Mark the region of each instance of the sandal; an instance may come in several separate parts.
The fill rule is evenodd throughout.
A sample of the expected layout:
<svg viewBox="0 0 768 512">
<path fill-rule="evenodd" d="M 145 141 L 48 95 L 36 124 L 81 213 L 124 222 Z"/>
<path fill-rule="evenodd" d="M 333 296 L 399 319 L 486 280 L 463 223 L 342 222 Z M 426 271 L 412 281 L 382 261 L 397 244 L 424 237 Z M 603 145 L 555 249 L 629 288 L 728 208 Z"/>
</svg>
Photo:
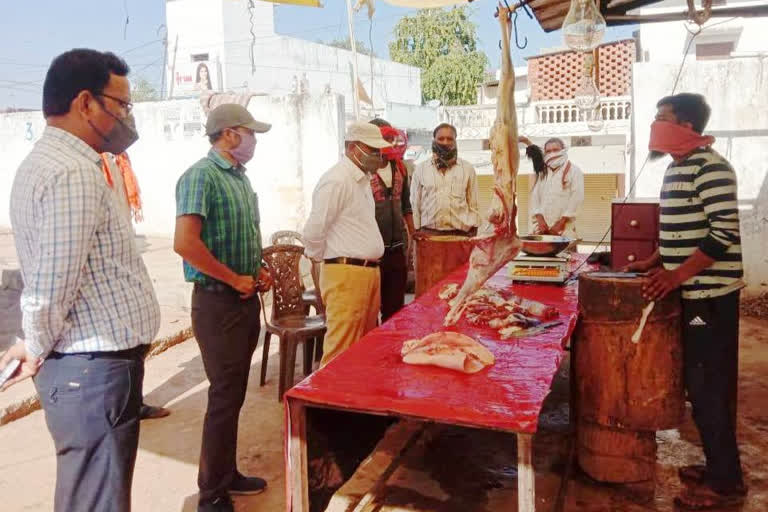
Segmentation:
<svg viewBox="0 0 768 512">
<path fill-rule="evenodd" d="M 704 480 L 706 476 L 706 465 L 689 465 L 678 468 L 678 474 L 680 481 L 686 484 L 701 484 Z"/>
<path fill-rule="evenodd" d="M 720 493 L 706 485 L 700 485 L 687 488 L 684 492 L 674 499 L 675 505 L 684 510 L 716 510 L 720 511 L 724 508 L 736 506 L 743 503 L 746 492 L 746 488 L 742 486 L 727 493 Z"/>
</svg>

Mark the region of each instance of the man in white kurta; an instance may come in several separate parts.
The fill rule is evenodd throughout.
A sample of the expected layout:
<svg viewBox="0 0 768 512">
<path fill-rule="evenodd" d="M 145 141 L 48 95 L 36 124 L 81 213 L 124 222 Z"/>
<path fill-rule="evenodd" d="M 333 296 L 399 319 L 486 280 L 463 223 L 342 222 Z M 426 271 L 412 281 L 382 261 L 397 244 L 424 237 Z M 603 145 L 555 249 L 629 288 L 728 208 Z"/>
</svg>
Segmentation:
<svg viewBox="0 0 768 512">
<path fill-rule="evenodd" d="M 530 210 L 533 232 L 539 234 L 562 235 L 573 239 L 577 239 L 576 219 L 581 209 L 584 198 L 584 180 L 582 171 L 568 159 L 567 150 L 563 142 L 559 139 L 550 139 L 544 146 L 544 161 L 546 168 L 541 172 L 537 172 L 531 195 Z"/>
</svg>

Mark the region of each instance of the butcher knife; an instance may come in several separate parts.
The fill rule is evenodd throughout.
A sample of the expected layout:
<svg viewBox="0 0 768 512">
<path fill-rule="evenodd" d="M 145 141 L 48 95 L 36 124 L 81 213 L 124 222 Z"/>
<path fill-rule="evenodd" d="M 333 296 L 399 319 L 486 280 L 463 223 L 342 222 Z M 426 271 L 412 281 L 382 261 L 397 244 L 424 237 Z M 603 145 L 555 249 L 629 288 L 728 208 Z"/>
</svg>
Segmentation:
<svg viewBox="0 0 768 512">
<path fill-rule="evenodd" d="M 562 324 L 562 321 L 551 321 L 549 322 L 542 323 L 536 326 L 510 333 L 509 337 L 525 337 L 534 335 L 544 331 L 548 329 Z"/>
</svg>

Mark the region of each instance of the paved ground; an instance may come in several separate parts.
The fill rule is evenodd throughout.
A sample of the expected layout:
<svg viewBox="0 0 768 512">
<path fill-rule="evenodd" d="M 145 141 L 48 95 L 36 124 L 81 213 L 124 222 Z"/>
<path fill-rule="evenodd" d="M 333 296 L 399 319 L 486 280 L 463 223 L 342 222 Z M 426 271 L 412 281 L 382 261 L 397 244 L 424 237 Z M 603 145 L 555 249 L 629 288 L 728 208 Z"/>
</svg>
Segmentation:
<svg viewBox="0 0 768 512">
<path fill-rule="evenodd" d="M 197 344 L 192 340 L 175 346 L 147 362 L 145 394 L 149 403 L 165 405 L 173 411 L 169 418 L 143 422 L 133 489 L 134 510 L 139 512 L 170 511 L 195 512 L 197 502 L 196 478 L 203 417 L 207 401 L 208 384 L 203 371 Z M 237 500 L 237 510 L 276 512 L 283 509 L 282 405 L 277 401 L 276 374 L 278 367 L 277 355 L 270 358 L 268 385 L 263 388 L 258 387 L 259 352 L 254 362 L 249 390 L 241 419 L 239 451 L 239 464 L 242 472 L 261 475 L 269 481 L 269 490 L 262 495 Z M 55 459 L 52 442 L 46 428 L 42 410 L 0 427 L 0 494 L 3 498 L 2 511 L 51 511 L 53 506 L 53 487 L 55 479 Z"/>
<path fill-rule="evenodd" d="M 189 340 L 149 360 L 145 388 L 149 401 L 169 407 L 173 412 L 169 418 L 143 422 L 134 485 L 134 511 L 171 511 L 194 512 L 196 500 L 196 472 L 207 387 L 196 343 Z M 390 480 L 383 511 L 412 512 L 484 512 L 516 509 L 516 472 L 514 466 L 514 441 L 499 434 L 458 431 L 450 431 L 422 446 Z M 283 409 L 276 399 L 278 356 L 273 352 L 268 365 L 268 385 L 260 389 L 257 377 L 261 354 L 257 349 L 252 368 L 252 376 L 240 424 L 239 463 L 241 470 L 268 478 L 270 489 L 263 495 L 235 499 L 237 511 L 276 512 L 284 509 Z M 742 454 L 751 492 L 742 512 L 768 511 L 768 468 L 764 462 L 768 447 L 767 388 L 764 375 L 768 372 L 768 321 L 745 319 L 742 323 L 740 431 Z M 55 470 L 54 452 L 41 410 L 0 428 L 0 496 L 4 496 L 2 510 L 51 511 Z M 673 511 L 671 500 L 679 488 L 675 473 L 677 465 L 699 461 L 702 456 L 690 419 L 679 431 L 667 431 L 660 435 L 656 489 L 652 491 L 597 485 L 577 475 L 569 487 L 564 511 L 595 512 L 624 512 Z M 541 434 L 535 441 L 539 510 L 552 510 L 566 456 L 563 418 L 567 418 L 566 394 L 556 391 L 551 395 Z"/>
</svg>

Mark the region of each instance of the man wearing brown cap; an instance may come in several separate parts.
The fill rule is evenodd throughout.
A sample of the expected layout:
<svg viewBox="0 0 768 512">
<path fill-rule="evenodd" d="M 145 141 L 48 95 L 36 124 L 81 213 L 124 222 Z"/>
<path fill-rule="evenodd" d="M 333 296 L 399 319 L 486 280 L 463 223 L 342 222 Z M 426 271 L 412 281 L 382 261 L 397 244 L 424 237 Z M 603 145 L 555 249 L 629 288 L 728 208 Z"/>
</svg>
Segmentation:
<svg viewBox="0 0 768 512">
<path fill-rule="evenodd" d="M 321 177 L 313 193 L 311 212 L 305 226 L 303 235 L 306 253 L 313 261 L 324 261 L 320 281 L 321 296 L 326 308 L 327 330 L 324 340 L 322 366 L 328 363 L 376 326 L 380 305 L 380 285 L 379 260 L 384 252 L 384 245 L 375 216 L 375 204 L 370 189 L 370 175 L 387 164 L 379 150 L 390 145 L 382 136 L 378 127 L 370 123 L 356 122 L 349 126 L 345 139 L 345 157 Z"/>
<path fill-rule="evenodd" d="M 253 156 L 256 143 L 255 133 L 264 133 L 270 129 L 270 125 L 256 121 L 245 107 L 225 103 L 209 113 L 205 131 L 212 145 L 208 155 L 189 168 L 179 179 L 176 189 L 177 213 L 174 249 L 184 260 L 185 280 L 194 283 L 192 302 L 192 327 L 199 346 L 205 371 L 209 381 L 208 404 L 204 422 L 198 481 L 200 491 L 198 512 L 229 512 L 234 510 L 229 494 L 256 494 L 266 489 L 266 482 L 260 478 L 243 476 L 236 468 L 236 452 L 239 413 L 245 397 L 252 353 L 256 347 L 260 329 L 260 306 L 257 291 L 266 291 L 271 285 L 267 271 L 261 267 L 261 238 L 257 197 L 246 175 L 245 165 Z"/>
</svg>

